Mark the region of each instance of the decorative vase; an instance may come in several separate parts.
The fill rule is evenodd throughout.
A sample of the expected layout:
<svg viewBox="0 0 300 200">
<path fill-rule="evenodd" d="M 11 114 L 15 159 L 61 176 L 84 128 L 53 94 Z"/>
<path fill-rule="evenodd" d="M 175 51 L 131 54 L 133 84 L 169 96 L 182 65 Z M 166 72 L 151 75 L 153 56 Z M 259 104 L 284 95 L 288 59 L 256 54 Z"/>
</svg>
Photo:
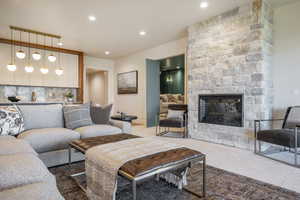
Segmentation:
<svg viewBox="0 0 300 200">
<path fill-rule="evenodd" d="M 73 102 L 73 98 L 67 98 L 67 100 L 69 103 Z"/>
</svg>

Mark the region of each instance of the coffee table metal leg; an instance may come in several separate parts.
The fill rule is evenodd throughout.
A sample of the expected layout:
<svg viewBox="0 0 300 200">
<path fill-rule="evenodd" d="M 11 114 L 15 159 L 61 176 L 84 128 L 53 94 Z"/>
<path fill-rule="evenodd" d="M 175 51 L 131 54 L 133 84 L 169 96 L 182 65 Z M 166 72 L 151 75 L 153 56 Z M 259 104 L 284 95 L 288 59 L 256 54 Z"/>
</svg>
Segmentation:
<svg viewBox="0 0 300 200">
<path fill-rule="evenodd" d="M 206 157 L 204 157 L 202 164 L 203 162 L 203 186 L 202 190 L 203 194 L 203 197 L 206 197 Z"/>
<path fill-rule="evenodd" d="M 72 157 L 71 159 L 72 154 L 71 150 L 71 146 L 69 146 L 68 151 L 68 163 L 69 167 L 71 167 Z"/>
<path fill-rule="evenodd" d="M 132 184 L 133 196 L 133 200 L 136 200 L 136 181 L 134 180 L 133 179 Z"/>
</svg>

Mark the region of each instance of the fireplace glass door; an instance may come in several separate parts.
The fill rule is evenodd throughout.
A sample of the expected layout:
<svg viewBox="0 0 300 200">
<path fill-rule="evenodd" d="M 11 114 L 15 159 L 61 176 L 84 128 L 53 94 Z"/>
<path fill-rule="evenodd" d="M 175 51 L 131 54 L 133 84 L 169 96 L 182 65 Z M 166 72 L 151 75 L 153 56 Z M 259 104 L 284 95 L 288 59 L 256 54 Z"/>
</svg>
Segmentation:
<svg viewBox="0 0 300 200">
<path fill-rule="evenodd" d="M 230 126 L 243 127 L 243 94 L 233 95 L 227 95 L 221 95 L 199 95 L 199 122 L 204 123 L 224 125 Z"/>
</svg>

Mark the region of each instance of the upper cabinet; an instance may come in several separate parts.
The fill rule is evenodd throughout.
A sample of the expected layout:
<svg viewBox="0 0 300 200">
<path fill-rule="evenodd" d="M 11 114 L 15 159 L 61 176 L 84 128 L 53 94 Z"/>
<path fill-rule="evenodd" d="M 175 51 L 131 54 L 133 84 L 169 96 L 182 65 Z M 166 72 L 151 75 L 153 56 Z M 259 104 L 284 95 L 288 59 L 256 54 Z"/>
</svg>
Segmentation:
<svg viewBox="0 0 300 200">
<path fill-rule="evenodd" d="M 34 72 L 30 73 L 25 72 L 25 66 L 27 62 L 28 50 L 27 48 L 22 48 L 26 54 L 26 58 L 22 60 L 16 58 L 17 71 L 13 72 L 9 71 L 6 67 L 10 60 L 11 54 L 11 50 L 10 45 L 4 44 L 0 44 L 0 85 L 15 85 L 53 87 L 58 87 L 77 88 L 79 87 L 78 82 L 79 84 L 78 78 L 79 74 L 78 67 L 78 56 L 74 55 L 61 53 L 61 65 L 64 71 L 63 75 L 60 76 L 56 75 L 55 71 L 59 66 L 58 60 L 53 63 L 49 63 L 48 59 L 37 61 L 32 60 L 31 63 L 34 68 Z M 49 71 L 48 74 L 43 74 L 40 72 L 40 68 L 45 65 L 48 67 Z M 46 56 L 50 55 L 52 52 L 46 51 Z M 53 53 L 58 59 L 58 53 L 53 51 Z M 39 52 L 43 55 L 43 50 L 36 50 Z M 32 54 L 36 49 L 31 49 Z"/>
</svg>

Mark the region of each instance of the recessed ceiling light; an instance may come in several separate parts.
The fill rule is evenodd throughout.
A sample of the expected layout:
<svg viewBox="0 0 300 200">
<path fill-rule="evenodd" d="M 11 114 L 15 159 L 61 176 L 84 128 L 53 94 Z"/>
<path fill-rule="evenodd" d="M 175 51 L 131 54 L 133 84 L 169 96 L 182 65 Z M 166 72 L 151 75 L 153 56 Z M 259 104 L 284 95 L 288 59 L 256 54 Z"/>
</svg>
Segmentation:
<svg viewBox="0 0 300 200">
<path fill-rule="evenodd" d="M 140 31 L 139 33 L 141 36 L 145 36 L 147 34 L 146 31 L 142 31 L 144 30 Z"/>
<path fill-rule="evenodd" d="M 201 2 L 200 5 L 201 8 L 207 8 L 209 4 L 208 5 L 208 1 L 205 1 L 205 0 Z"/>
<path fill-rule="evenodd" d="M 57 43 L 57 45 L 62 46 L 63 44 L 64 43 L 61 42 Z"/>
<path fill-rule="evenodd" d="M 108 55 L 111 53 L 109 51 L 105 51 L 105 54 Z"/>
<path fill-rule="evenodd" d="M 88 17 L 90 21 L 95 21 L 96 19 L 96 17 L 92 15 L 91 15 Z"/>
</svg>

